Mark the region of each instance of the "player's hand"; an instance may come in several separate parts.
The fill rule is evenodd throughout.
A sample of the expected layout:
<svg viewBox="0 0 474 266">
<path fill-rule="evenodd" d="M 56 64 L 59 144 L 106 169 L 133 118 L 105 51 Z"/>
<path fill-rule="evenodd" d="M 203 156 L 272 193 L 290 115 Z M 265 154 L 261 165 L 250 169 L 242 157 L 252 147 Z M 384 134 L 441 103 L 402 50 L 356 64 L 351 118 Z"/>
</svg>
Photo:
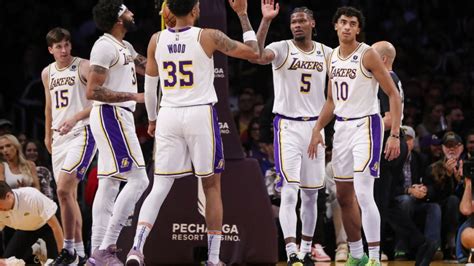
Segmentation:
<svg viewBox="0 0 474 266">
<path fill-rule="evenodd" d="M 324 147 L 325 147 L 324 142 L 324 140 L 319 130 L 316 130 L 316 126 L 312 131 L 312 135 L 310 144 L 309 144 L 307 152 L 310 159 L 313 159 L 317 157 L 317 153 L 318 145 L 320 144 Z"/>
<path fill-rule="evenodd" d="M 75 125 L 76 125 L 77 121 L 73 116 L 65 121 L 60 125 L 59 130 L 60 135 L 64 135 L 70 132 Z"/>
<path fill-rule="evenodd" d="M 134 101 L 136 101 L 138 103 L 144 103 L 144 93 L 137 93 L 135 94 L 134 95 Z"/>
<path fill-rule="evenodd" d="M 50 155 L 52 152 L 52 139 L 50 137 L 46 136 L 44 140 L 44 143 L 46 148 Z"/>
<path fill-rule="evenodd" d="M 386 143 L 386 146 L 384 151 L 385 157 L 388 161 L 390 161 L 397 158 L 400 154 L 400 139 L 398 138 L 393 137 L 389 137 Z"/>
<path fill-rule="evenodd" d="M 277 16 L 279 12 L 279 3 L 275 3 L 277 4 L 275 6 L 274 0 L 262 0 L 261 7 L 263 19 L 267 20 L 271 20 Z"/>
<path fill-rule="evenodd" d="M 155 135 L 156 124 L 156 120 L 154 121 L 149 121 L 148 128 L 147 132 L 149 136 L 154 137 Z"/>
<path fill-rule="evenodd" d="M 246 15 L 247 13 L 247 0 L 229 0 L 229 3 L 232 8 L 236 13 L 236 14 L 240 16 L 242 15 Z"/>
</svg>

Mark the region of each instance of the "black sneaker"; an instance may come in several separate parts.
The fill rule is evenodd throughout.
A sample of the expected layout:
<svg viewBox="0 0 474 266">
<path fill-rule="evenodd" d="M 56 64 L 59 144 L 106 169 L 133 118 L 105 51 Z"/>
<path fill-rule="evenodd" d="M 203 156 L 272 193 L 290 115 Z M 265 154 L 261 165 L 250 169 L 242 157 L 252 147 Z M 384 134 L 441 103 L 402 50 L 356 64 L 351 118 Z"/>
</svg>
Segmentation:
<svg viewBox="0 0 474 266">
<path fill-rule="evenodd" d="M 86 254 L 84 257 L 78 256 L 78 266 L 82 266 L 86 265 L 88 258 Z"/>
<path fill-rule="evenodd" d="M 288 259 L 287 265 L 290 266 L 303 266 L 303 262 L 299 259 L 296 253 L 292 253 L 292 255 L 291 253 Z"/>
<path fill-rule="evenodd" d="M 425 242 L 419 247 L 417 252 L 416 255 L 416 260 L 415 265 L 418 266 L 429 266 L 430 262 L 432 261 L 433 257 L 437 250 L 438 246 L 437 242 L 435 241 L 425 240 Z"/>
<path fill-rule="evenodd" d="M 311 254 L 312 253 L 306 253 L 302 261 L 303 265 L 304 266 L 314 266 L 315 262 Z"/>
<path fill-rule="evenodd" d="M 74 264 L 72 265 L 77 265 L 79 261 L 79 260 L 75 250 L 74 252 L 75 253 L 71 255 L 67 249 L 62 249 L 58 257 L 53 261 L 52 265 L 59 265 L 57 266 L 69 265 Z"/>
</svg>

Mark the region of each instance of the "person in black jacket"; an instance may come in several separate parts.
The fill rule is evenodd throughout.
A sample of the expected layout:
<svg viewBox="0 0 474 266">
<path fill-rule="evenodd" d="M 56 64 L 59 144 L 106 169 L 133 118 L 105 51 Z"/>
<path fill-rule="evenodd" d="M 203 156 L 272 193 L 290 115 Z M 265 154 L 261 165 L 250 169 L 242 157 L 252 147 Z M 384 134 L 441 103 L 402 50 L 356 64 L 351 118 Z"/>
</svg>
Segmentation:
<svg viewBox="0 0 474 266">
<path fill-rule="evenodd" d="M 404 163 L 408 153 L 407 142 L 406 144 L 402 130 L 400 135 L 401 139 L 400 144 L 400 155 L 397 159 L 390 161 L 382 157 L 380 165 L 380 178 L 375 180 L 375 191 L 374 196 L 381 215 L 381 239 L 385 239 L 383 236 L 386 223 L 390 223 L 394 230 L 407 238 L 412 238 L 413 247 L 419 247 L 416 258 L 416 265 L 428 265 L 432 256 L 436 249 L 436 245 L 432 242 L 426 240 L 413 223 L 411 223 L 407 212 L 397 206 L 397 204 L 392 202 L 397 194 L 397 186 L 395 186 L 401 178 Z M 381 41 L 376 43 L 372 46 L 378 53 L 396 85 L 402 100 L 402 111 L 403 109 L 403 91 L 400 79 L 392 69 L 393 62 L 396 56 L 396 51 L 393 45 L 386 41 Z M 384 140 L 384 145 L 390 135 L 391 129 L 391 122 L 389 98 L 382 89 L 379 89 L 378 94 L 380 105 L 380 111 L 382 116 L 385 129 Z M 406 219 L 399 219 L 403 217 Z"/>
</svg>

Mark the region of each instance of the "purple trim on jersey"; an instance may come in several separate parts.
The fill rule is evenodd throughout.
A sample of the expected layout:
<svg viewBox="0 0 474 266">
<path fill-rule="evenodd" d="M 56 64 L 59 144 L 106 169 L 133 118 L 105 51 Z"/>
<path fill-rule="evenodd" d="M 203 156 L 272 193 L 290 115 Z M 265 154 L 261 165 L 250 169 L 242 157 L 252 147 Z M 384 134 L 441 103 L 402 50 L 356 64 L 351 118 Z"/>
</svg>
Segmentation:
<svg viewBox="0 0 474 266">
<path fill-rule="evenodd" d="M 214 173 L 221 173 L 224 171 L 225 159 L 224 161 L 223 145 L 220 130 L 220 125 L 219 127 L 217 112 L 214 106 L 211 106 L 212 110 L 212 120 L 213 126 L 215 147 L 214 168 Z"/>
<path fill-rule="evenodd" d="M 279 179 L 275 187 L 278 191 L 279 188 L 280 190 L 283 185 L 283 179 L 286 178 L 281 168 L 281 159 L 280 152 L 281 148 L 280 143 L 280 137 L 279 132 L 280 134 L 279 124 L 282 118 L 283 117 L 276 115 L 273 121 L 274 133 L 274 150 L 275 166 L 275 170 Z"/>
<path fill-rule="evenodd" d="M 130 156 L 124 136 L 119 123 L 118 119 L 115 115 L 114 106 L 108 105 L 101 105 L 101 109 L 103 121 L 104 129 L 105 127 L 106 134 L 110 141 L 114 154 L 114 158 L 109 159 L 115 159 L 115 163 L 118 168 L 119 173 L 123 173 L 131 170 L 132 166 L 134 162 L 132 157 Z"/>
<path fill-rule="evenodd" d="M 96 148 L 96 143 L 92 133 L 89 125 L 87 125 L 86 128 L 86 145 L 84 155 L 77 169 L 76 175 L 79 180 L 83 180 L 86 173 L 90 165 L 95 154 Z"/>
<path fill-rule="evenodd" d="M 382 148 L 382 120 L 379 114 L 376 114 L 369 116 L 370 127 L 370 131 L 372 146 L 371 153 L 372 151 L 371 161 L 370 159 L 369 166 L 370 174 L 375 177 L 379 176 L 380 165 L 380 161 Z"/>
<path fill-rule="evenodd" d="M 190 27 L 186 27 L 178 29 L 168 28 L 168 31 L 175 33 L 183 32 L 188 30 L 192 28 Z"/>
</svg>

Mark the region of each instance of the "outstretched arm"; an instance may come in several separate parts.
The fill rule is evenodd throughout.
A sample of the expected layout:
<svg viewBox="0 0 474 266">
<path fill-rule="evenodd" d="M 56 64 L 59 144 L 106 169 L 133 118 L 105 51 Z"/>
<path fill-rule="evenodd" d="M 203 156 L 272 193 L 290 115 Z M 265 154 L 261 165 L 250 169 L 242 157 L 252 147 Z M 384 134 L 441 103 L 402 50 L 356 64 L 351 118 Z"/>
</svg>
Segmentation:
<svg viewBox="0 0 474 266">
<path fill-rule="evenodd" d="M 262 18 L 257 34 L 257 40 L 260 52 L 260 58 L 256 60 L 249 60 L 250 62 L 259 64 L 263 65 L 271 63 L 275 59 L 275 55 L 272 50 L 268 49 L 264 49 L 265 42 L 266 38 L 272 19 L 278 14 L 279 10 L 279 3 L 274 4 L 274 0 L 262 0 L 261 6 L 262 14 Z"/>
<path fill-rule="evenodd" d="M 136 68 L 136 73 L 142 76 L 146 75 L 145 74 L 145 70 L 147 63 L 147 57 L 144 56 L 140 54 L 137 54 L 137 55 L 134 60 L 134 61 Z"/>
</svg>

